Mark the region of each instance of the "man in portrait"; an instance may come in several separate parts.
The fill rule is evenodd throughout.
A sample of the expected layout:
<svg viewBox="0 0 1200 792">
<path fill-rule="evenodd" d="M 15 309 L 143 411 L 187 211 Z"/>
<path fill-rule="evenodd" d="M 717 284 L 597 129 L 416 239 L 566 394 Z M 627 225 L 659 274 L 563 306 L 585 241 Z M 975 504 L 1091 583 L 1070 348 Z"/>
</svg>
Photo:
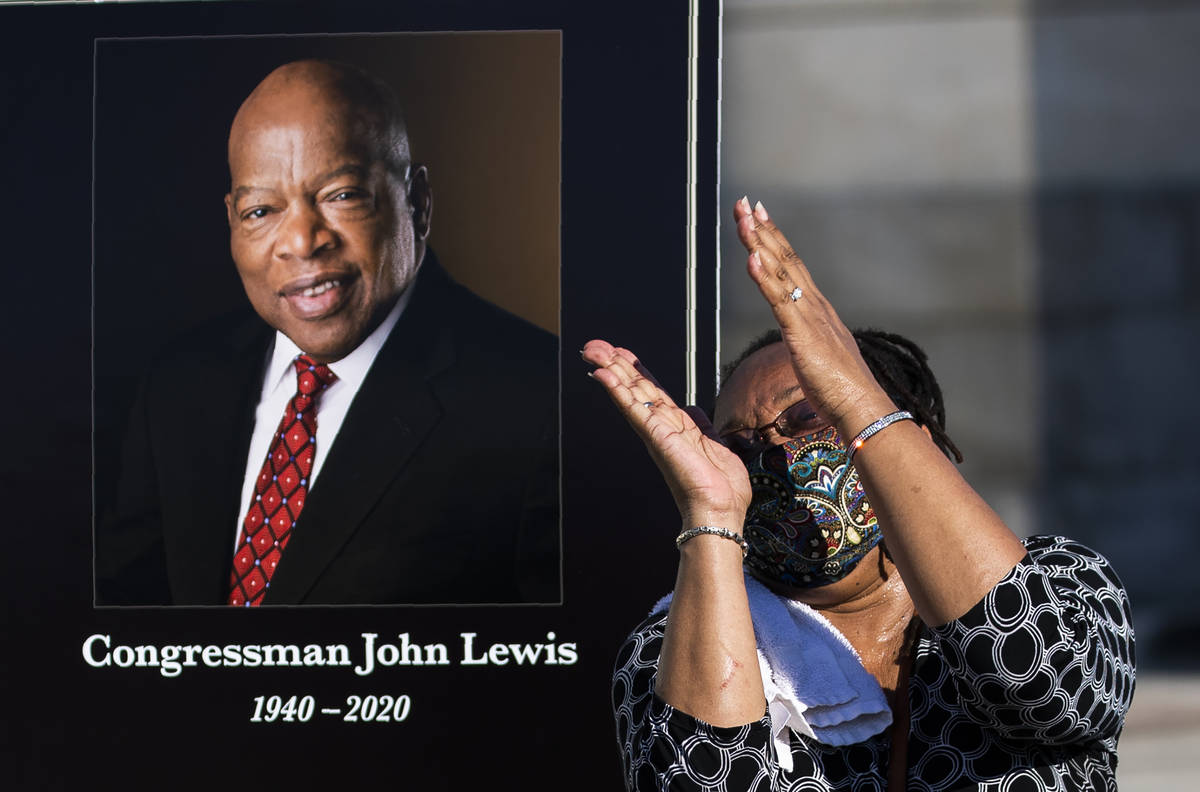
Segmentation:
<svg viewBox="0 0 1200 792">
<path fill-rule="evenodd" d="M 411 159 L 403 114 L 389 86 L 356 67 L 325 61 L 295 61 L 273 70 L 242 103 L 229 130 L 230 189 L 225 199 L 232 257 L 253 313 L 211 322 L 169 345 L 148 368 L 130 418 L 115 497 L 98 520 L 95 540 L 98 604 L 238 605 L 554 602 L 559 600 L 558 422 L 557 339 L 476 296 L 449 277 L 428 245 L 434 208 L 428 172 Z"/>
</svg>

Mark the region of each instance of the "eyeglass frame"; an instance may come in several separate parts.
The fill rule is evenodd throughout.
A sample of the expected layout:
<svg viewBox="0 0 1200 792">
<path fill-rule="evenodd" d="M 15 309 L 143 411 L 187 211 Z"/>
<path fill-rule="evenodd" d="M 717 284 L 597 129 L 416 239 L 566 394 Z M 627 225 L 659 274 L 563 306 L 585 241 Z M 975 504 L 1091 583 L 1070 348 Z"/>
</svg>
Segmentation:
<svg viewBox="0 0 1200 792">
<path fill-rule="evenodd" d="M 748 427 L 719 434 L 720 441 L 736 455 L 745 461 L 763 450 L 768 444 L 766 434 L 767 430 L 773 429 L 781 436 L 789 438 L 800 437 L 827 425 L 808 404 L 807 399 L 801 399 L 780 411 L 773 421 L 760 427 L 754 428 Z M 787 417 L 802 405 L 806 412 L 801 419 L 793 420 Z M 728 438 L 735 438 L 735 441 L 745 445 L 741 452 L 731 444 Z M 746 433 L 751 433 L 751 439 L 747 439 Z"/>
</svg>

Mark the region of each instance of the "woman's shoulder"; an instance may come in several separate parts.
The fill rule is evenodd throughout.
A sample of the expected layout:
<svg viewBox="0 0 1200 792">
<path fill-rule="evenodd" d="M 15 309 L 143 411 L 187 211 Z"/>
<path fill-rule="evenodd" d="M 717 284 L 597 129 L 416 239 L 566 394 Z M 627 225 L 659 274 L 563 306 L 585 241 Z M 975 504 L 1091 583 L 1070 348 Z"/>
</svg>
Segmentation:
<svg viewBox="0 0 1200 792">
<path fill-rule="evenodd" d="M 1028 554 L 1009 577 L 1021 578 L 1022 567 L 1036 567 L 1041 573 L 1051 575 L 1057 585 L 1066 584 L 1069 588 L 1094 594 L 1118 595 L 1122 599 L 1126 598 L 1124 587 L 1114 567 L 1104 555 L 1081 542 L 1067 537 L 1055 535 L 1036 535 L 1022 539 Z"/>
<path fill-rule="evenodd" d="M 1020 539 L 1033 560 L 1044 563 L 1064 563 L 1071 565 L 1082 563 L 1109 565 L 1108 561 L 1102 554 L 1079 541 L 1062 535 L 1034 535 Z"/>
<path fill-rule="evenodd" d="M 1057 613 L 1078 627 L 1080 618 L 1090 622 L 1109 621 L 1122 632 L 1128 631 L 1132 635 L 1128 596 L 1114 568 L 1102 554 L 1078 541 L 1064 536 L 1036 535 L 1021 539 L 1028 553 L 967 613 L 944 625 L 931 628 L 933 633 L 945 637 L 960 633 L 965 637 L 972 629 L 990 626 L 1024 630 L 1029 628 L 1034 615 Z M 1064 625 L 1044 625 L 1057 630 Z"/>
</svg>

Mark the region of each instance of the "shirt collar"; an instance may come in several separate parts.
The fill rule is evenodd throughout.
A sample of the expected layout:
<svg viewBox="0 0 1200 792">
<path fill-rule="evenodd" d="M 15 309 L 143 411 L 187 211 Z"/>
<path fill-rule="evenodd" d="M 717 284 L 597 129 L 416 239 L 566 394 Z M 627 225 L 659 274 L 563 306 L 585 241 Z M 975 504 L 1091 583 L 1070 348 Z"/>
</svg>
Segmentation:
<svg viewBox="0 0 1200 792">
<path fill-rule="evenodd" d="M 356 392 L 369 371 L 374 360 L 411 298 L 415 285 L 415 280 L 403 291 L 386 317 L 368 337 L 346 356 L 328 365 L 331 371 L 338 377 L 338 381 L 347 383 Z M 290 387 L 295 383 L 293 360 L 303 352 L 290 338 L 277 330 L 273 350 L 267 369 L 263 390 L 264 396 L 286 383 Z"/>
</svg>

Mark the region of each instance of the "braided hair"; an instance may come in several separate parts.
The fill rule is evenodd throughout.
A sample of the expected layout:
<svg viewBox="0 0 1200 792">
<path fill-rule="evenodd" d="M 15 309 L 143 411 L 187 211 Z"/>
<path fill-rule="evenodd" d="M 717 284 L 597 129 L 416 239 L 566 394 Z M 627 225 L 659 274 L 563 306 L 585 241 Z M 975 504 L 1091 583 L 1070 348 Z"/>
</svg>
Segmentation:
<svg viewBox="0 0 1200 792">
<path fill-rule="evenodd" d="M 934 442 L 947 457 L 957 462 L 962 462 L 962 454 L 945 431 L 945 411 L 941 389 L 928 365 L 926 353 L 914 342 L 900 335 L 875 329 L 854 329 L 852 333 L 864 360 L 877 381 L 899 409 L 910 411 L 918 423 L 928 429 Z M 776 328 L 766 332 L 755 339 L 732 361 L 721 368 L 721 381 L 725 382 L 746 359 L 756 352 L 775 343 L 783 342 L 781 332 Z"/>
</svg>

